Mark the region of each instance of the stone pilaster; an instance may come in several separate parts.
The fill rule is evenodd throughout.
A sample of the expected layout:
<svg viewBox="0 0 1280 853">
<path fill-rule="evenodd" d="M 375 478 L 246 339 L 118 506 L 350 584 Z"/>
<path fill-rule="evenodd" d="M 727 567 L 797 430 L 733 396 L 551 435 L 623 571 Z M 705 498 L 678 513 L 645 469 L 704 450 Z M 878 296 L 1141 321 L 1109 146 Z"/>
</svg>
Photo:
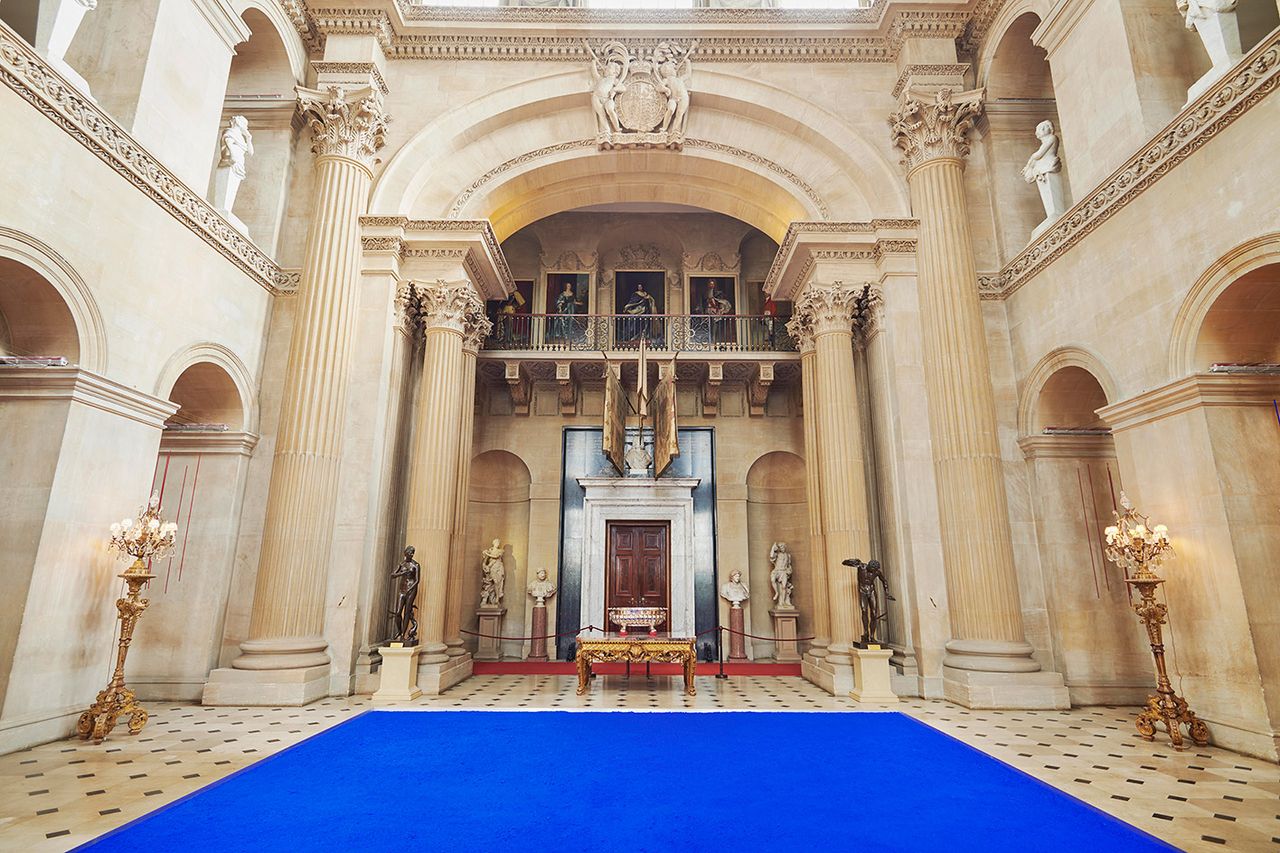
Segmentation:
<svg viewBox="0 0 1280 853">
<path fill-rule="evenodd" d="M 1066 691 L 1058 674 L 1041 672 L 1025 639 L 996 424 L 996 414 L 963 181 L 964 159 L 969 151 L 968 135 L 981 108 L 981 90 L 955 94 L 944 88 L 927 100 L 909 91 L 890 120 L 895 145 L 903 151 L 913 211 L 919 219 L 918 279 L 926 390 L 930 406 L 930 432 L 938 494 L 942 545 L 952 634 L 944 661 L 944 689 L 948 698 L 971 707 L 1067 707 Z"/>
<path fill-rule="evenodd" d="M 468 330 L 463 341 L 463 364 L 460 423 L 461 430 L 457 474 L 458 494 L 456 495 L 446 599 L 445 630 L 449 656 L 465 655 L 460 627 L 463 603 L 462 599 L 463 581 L 468 556 L 465 552 L 465 544 L 474 423 L 477 358 L 483 340 L 491 331 L 491 322 L 482 315 Z"/>
<path fill-rule="evenodd" d="M 346 93 L 337 87 L 324 91 L 298 88 L 299 108 L 314 133 L 313 151 L 317 155 L 313 217 L 308 232 L 285 378 L 249 633 L 233 668 L 258 675 L 252 678 L 217 678 L 224 670 L 215 671 L 205 692 L 206 703 L 244 703 L 303 704 L 327 693 L 328 644 L 323 636 L 324 599 L 336 504 L 343 424 L 357 304 L 361 250 L 359 224 L 372 182 L 372 159 L 384 142 L 386 122 L 379 91 L 371 89 Z"/>
<path fill-rule="evenodd" d="M 814 611 L 812 624 L 815 637 L 805 655 L 816 660 L 826 656 L 830 640 L 830 625 L 825 554 L 825 538 L 823 533 L 821 487 L 821 466 L 819 462 L 816 386 L 816 351 L 811 327 L 806 317 L 797 317 L 788 325 L 788 330 L 798 342 L 801 358 L 803 422 L 806 465 L 806 492 L 809 520 L 811 575 Z"/>
<path fill-rule="evenodd" d="M 419 594 L 421 665 L 428 673 L 420 674 L 420 685 L 426 693 L 439 693 L 452 683 L 444 672 L 449 658 L 444 639 L 449 572 L 457 501 L 465 498 L 465 488 L 458 480 L 463 437 L 458 420 L 462 411 L 467 364 L 463 342 L 470 336 L 483 335 L 479 328 L 487 325 L 482 302 L 470 281 L 415 283 L 418 314 L 424 329 L 423 366 L 419 388 L 410 464 L 406 542 L 416 545 L 424 576 Z"/>
<path fill-rule="evenodd" d="M 857 307 L 859 288 L 839 283 L 828 285 L 809 284 L 796 304 L 797 328 L 807 326 L 813 336 L 815 389 L 814 398 L 815 411 L 805 416 L 817 418 L 817 466 L 821 471 L 821 511 L 831 639 L 821 669 L 830 674 L 830 683 L 823 677 L 818 683 L 835 693 L 846 693 L 853 688 L 851 647 L 861 632 L 852 570 L 842 565 L 842 560 L 855 557 L 869 558 L 870 542 L 861 428 L 857 413 L 856 376 L 853 354 L 853 318 Z"/>
</svg>

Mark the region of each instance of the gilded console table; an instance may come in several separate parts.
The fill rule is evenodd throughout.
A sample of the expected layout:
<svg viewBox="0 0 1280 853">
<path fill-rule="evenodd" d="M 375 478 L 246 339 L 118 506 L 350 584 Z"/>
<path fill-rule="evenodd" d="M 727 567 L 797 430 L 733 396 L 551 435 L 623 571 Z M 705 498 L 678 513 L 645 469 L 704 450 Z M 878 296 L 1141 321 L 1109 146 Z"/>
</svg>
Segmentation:
<svg viewBox="0 0 1280 853">
<path fill-rule="evenodd" d="M 686 695 L 696 695 L 694 679 L 697 661 L 694 638 L 659 636 L 604 634 L 577 637 L 576 659 L 578 678 L 577 695 L 586 694 L 591 676 L 591 665 L 596 662 L 682 663 Z"/>
</svg>

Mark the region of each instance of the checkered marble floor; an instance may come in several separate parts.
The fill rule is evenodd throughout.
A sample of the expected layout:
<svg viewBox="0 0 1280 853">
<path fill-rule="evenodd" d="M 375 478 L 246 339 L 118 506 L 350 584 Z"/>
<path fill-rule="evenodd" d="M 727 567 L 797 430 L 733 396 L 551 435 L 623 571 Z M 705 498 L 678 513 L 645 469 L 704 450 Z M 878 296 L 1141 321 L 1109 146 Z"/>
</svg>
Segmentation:
<svg viewBox="0 0 1280 853">
<path fill-rule="evenodd" d="M 1132 727 L 1133 708 L 1085 708 L 1068 711 L 973 711 L 941 701 L 907 700 L 897 709 L 1185 850 L 1280 850 L 1280 766 L 1210 747 L 1178 753 L 1163 744 L 1142 742 Z M 139 736 L 129 736 L 123 727 L 100 746 L 73 738 L 0 757 L 0 851 L 66 850 L 374 706 L 369 697 L 329 698 L 304 708 L 214 708 L 177 704 L 151 704 L 151 721 Z M 850 711 L 864 709 L 849 699 L 831 697 L 801 678 L 736 676 L 726 680 L 698 676 L 698 696 L 686 698 L 676 677 L 645 678 L 638 668 L 629 681 L 620 676 L 600 676 L 587 696 L 577 697 L 572 676 L 475 676 L 440 696 L 381 706 L 408 709 L 646 709 Z"/>
</svg>

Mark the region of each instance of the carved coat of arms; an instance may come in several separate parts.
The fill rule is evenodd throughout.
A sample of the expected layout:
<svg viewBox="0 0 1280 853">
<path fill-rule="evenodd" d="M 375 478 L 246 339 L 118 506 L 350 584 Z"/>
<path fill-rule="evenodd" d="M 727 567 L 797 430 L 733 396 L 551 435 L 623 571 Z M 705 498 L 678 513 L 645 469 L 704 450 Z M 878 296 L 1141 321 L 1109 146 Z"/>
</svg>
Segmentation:
<svg viewBox="0 0 1280 853">
<path fill-rule="evenodd" d="M 670 42 L 659 42 L 648 55 L 634 52 L 617 40 L 605 44 L 598 53 L 586 43 L 591 56 L 592 103 L 597 125 L 597 141 L 601 149 L 629 147 L 665 147 L 679 150 L 682 146 L 688 117 L 691 86 L 691 57 L 697 45 L 695 40 L 686 49 Z"/>
</svg>

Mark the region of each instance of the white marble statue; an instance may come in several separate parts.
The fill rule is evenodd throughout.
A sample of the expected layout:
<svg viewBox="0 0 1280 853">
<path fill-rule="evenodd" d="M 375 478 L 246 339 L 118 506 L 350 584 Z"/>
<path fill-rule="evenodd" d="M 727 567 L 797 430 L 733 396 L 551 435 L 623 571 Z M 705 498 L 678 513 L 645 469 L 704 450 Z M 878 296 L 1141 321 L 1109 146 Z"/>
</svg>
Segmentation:
<svg viewBox="0 0 1280 853">
<path fill-rule="evenodd" d="M 657 65 L 662 94 L 667 96 L 667 104 L 661 128 L 663 132 L 672 134 L 678 138 L 683 138 L 687 121 L 689 103 L 690 99 L 689 88 L 691 77 L 691 66 L 687 54 L 677 62 L 668 49 L 666 60 Z M 658 54 L 655 50 L 655 63 Z"/>
<path fill-rule="evenodd" d="M 545 607 L 547 599 L 553 596 L 556 591 L 556 586 L 549 581 L 546 569 L 539 569 L 536 574 L 536 578 L 528 585 L 528 593 L 534 600 L 534 607 Z"/>
<path fill-rule="evenodd" d="M 1040 142 L 1039 148 L 1031 155 L 1021 173 L 1026 181 L 1037 185 L 1046 216 L 1033 232 L 1032 239 L 1036 238 L 1065 212 L 1065 200 L 1061 172 L 1061 161 L 1058 155 L 1059 141 L 1051 122 L 1046 120 L 1037 124 L 1036 135 Z"/>
<path fill-rule="evenodd" d="M 247 120 L 243 115 L 232 116 L 221 133 L 219 161 L 215 176 L 214 206 L 226 215 L 243 232 L 243 224 L 236 218 L 230 216 L 240 186 L 246 175 L 247 158 L 255 153 Z"/>
<path fill-rule="evenodd" d="M 1212 63 L 1212 69 L 1188 91 L 1188 101 L 1192 100 L 1239 60 L 1242 55 L 1239 27 L 1235 11 L 1239 0 L 1177 0 L 1177 8 L 1183 16 L 1187 28 L 1196 31 Z"/>
<path fill-rule="evenodd" d="M 504 549 L 499 539 L 494 539 L 490 547 L 482 551 L 482 585 L 480 607 L 499 607 L 505 592 L 505 567 L 503 559 Z"/>
<path fill-rule="evenodd" d="M 770 582 L 773 597 L 777 609 L 795 609 L 791 597 L 794 588 L 791 580 L 793 573 L 792 556 L 784 542 L 774 542 L 770 552 L 770 560 L 772 567 L 770 574 Z"/>
<path fill-rule="evenodd" d="M 730 602 L 734 609 L 741 609 L 742 602 L 749 600 L 750 595 L 749 590 L 742 580 L 742 572 L 735 571 L 730 574 L 730 580 L 721 586 L 720 591 L 721 597 Z"/>
<path fill-rule="evenodd" d="M 587 48 L 592 57 L 591 73 L 592 77 L 592 102 L 597 125 L 597 137 L 602 140 L 610 138 L 611 134 L 623 130 L 617 111 L 616 97 L 626 91 L 625 80 L 630 55 L 619 44 L 610 42 L 605 48 L 601 58 L 587 43 Z"/>
</svg>

